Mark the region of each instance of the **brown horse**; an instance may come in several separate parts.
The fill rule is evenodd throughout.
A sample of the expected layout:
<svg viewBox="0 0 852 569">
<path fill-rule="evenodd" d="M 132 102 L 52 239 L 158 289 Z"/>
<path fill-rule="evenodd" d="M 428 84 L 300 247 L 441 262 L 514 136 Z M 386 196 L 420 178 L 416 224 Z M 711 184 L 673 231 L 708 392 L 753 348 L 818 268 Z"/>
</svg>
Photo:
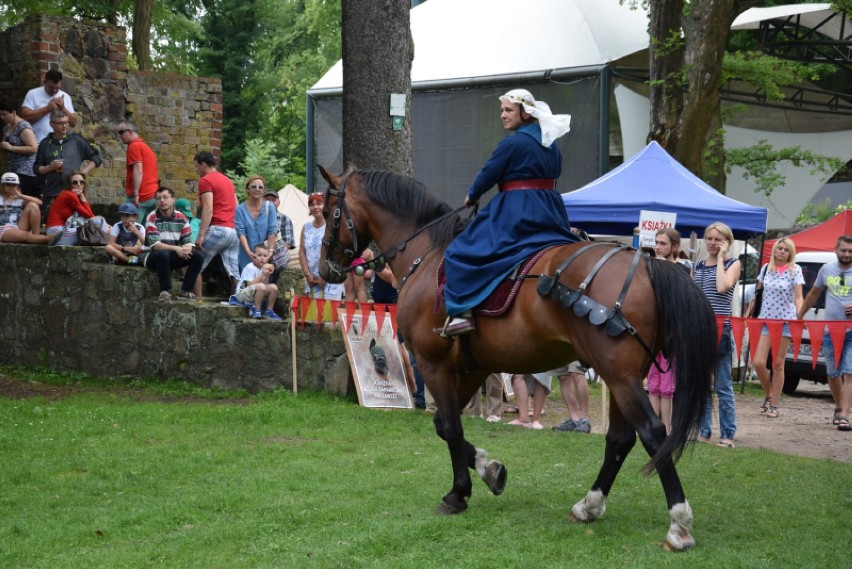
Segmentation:
<svg viewBox="0 0 852 569">
<path fill-rule="evenodd" d="M 399 283 L 398 324 L 438 408 L 434 418 L 437 434 L 447 443 L 452 461 L 453 485 L 440 504 L 438 514 L 464 512 L 473 486 L 469 470 L 474 468 L 495 495 L 504 491 L 506 468 L 464 438 L 460 411 L 492 372 L 532 373 L 554 369 L 578 358 L 602 374 L 612 394 L 604 463 L 588 494 L 570 509 L 573 520 L 591 523 L 604 513 L 606 498 L 623 463 L 638 437 L 652 458 L 647 468 L 657 470 L 666 496 L 671 522 L 666 538 L 667 549 L 682 550 L 695 544 L 689 532 L 693 517 L 673 463 L 695 431 L 703 413 L 716 361 L 716 323 L 710 304 L 684 271 L 671 263 L 648 259 L 635 266 L 634 253 L 625 247 L 605 261 L 580 298 L 595 307 L 613 307 L 625 287 L 631 265 L 636 269 L 619 311 L 628 325 L 627 332 L 613 335 L 607 323 L 592 324 L 586 314 L 580 317 L 547 294 L 537 292 L 537 283 L 553 276 L 563 263 L 585 245 L 577 243 L 551 248 L 537 261 L 532 271 L 539 279 L 524 280 L 513 306 L 503 316 L 477 319 L 475 333 L 450 342 L 434 333 L 446 319 L 441 303 L 436 301 L 436 273 L 443 251 L 461 227 L 458 215 L 413 179 L 388 172 L 349 171 L 339 177 L 319 169 L 330 185 L 324 200 L 326 227 L 320 263 L 320 275 L 329 282 L 342 282 L 353 259 L 374 240 L 382 252 L 376 259 L 386 259 Z M 677 362 L 672 430 L 668 438 L 641 385 L 655 354 L 662 350 Z M 583 250 L 557 275 L 560 283 L 576 290 L 601 258 L 613 249 L 610 244 Z"/>
</svg>

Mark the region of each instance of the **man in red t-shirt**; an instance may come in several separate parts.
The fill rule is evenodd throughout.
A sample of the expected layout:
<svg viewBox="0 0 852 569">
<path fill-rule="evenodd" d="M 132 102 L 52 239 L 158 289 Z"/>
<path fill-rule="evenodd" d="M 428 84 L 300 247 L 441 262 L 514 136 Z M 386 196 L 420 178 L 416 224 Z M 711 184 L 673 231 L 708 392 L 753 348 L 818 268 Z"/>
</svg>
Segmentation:
<svg viewBox="0 0 852 569">
<path fill-rule="evenodd" d="M 234 184 L 229 178 L 217 170 L 214 156 L 209 152 L 200 152 L 194 157 L 196 170 L 199 176 L 198 191 L 202 208 L 201 219 L 196 246 L 205 256 L 202 271 L 216 255 L 220 255 L 231 280 L 231 294 L 235 290 L 240 274 L 238 263 L 239 242 L 235 226 L 235 214 L 237 202 Z"/>
<path fill-rule="evenodd" d="M 126 161 L 126 173 L 125 190 L 128 200 L 139 208 L 139 219 L 144 219 L 156 207 L 155 194 L 159 186 L 158 162 L 156 156 L 152 150 L 138 135 L 136 125 L 128 119 L 118 124 L 118 133 L 122 142 L 127 144 Z"/>
</svg>

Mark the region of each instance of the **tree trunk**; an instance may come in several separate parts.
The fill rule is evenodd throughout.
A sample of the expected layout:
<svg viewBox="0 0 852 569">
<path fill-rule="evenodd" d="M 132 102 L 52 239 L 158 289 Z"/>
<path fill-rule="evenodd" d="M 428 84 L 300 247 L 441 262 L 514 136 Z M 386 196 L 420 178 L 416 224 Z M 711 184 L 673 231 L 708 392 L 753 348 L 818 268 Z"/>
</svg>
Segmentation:
<svg viewBox="0 0 852 569">
<path fill-rule="evenodd" d="M 675 35 L 677 30 L 683 30 L 682 66 L 677 68 L 676 54 L 667 52 L 662 59 L 651 50 L 652 79 L 661 83 L 652 84 L 651 115 L 648 138 L 658 140 L 683 166 L 704 179 L 702 159 L 705 152 L 707 135 L 716 131 L 714 124 L 719 122 L 719 94 L 722 76 L 722 66 L 727 38 L 733 21 L 741 12 L 756 4 L 758 0 L 692 0 L 688 5 L 679 0 L 651 0 L 650 5 L 652 45 L 659 45 Z M 686 84 L 673 78 L 681 72 L 685 77 Z M 723 170 L 723 162 L 717 166 Z"/>
<path fill-rule="evenodd" d="M 410 73 L 413 56 L 413 45 L 410 29 L 410 0 L 342 0 L 343 108 L 343 155 L 345 164 L 353 164 L 362 169 L 384 169 L 408 175 L 413 174 L 413 156 L 411 136 L 411 88 Z M 393 130 L 393 118 L 390 114 L 391 94 L 405 94 L 405 112 L 400 130 Z"/>
<path fill-rule="evenodd" d="M 150 45 L 153 0 L 134 0 L 134 14 L 132 28 L 133 37 L 132 40 L 132 50 L 138 66 L 139 70 L 148 70 L 151 68 Z"/>
</svg>

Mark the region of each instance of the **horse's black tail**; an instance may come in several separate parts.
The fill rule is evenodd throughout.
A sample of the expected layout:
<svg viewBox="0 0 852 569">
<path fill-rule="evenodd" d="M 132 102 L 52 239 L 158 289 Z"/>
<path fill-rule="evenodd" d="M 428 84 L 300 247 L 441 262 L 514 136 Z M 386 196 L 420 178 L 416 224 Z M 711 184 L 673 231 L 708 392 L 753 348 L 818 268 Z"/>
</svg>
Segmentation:
<svg viewBox="0 0 852 569">
<path fill-rule="evenodd" d="M 664 335 L 664 350 L 675 367 L 675 391 L 673 399 L 671 430 L 665 441 L 652 458 L 653 465 L 657 468 L 664 457 L 672 456 L 674 460 L 678 459 L 687 443 L 696 433 L 704 412 L 717 362 L 717 331 L 715 315 L 709 302 L 703 292 L 683 269 L 674 263 L 652 261 L 652 279 L 659 319 Z"/>
</svg>

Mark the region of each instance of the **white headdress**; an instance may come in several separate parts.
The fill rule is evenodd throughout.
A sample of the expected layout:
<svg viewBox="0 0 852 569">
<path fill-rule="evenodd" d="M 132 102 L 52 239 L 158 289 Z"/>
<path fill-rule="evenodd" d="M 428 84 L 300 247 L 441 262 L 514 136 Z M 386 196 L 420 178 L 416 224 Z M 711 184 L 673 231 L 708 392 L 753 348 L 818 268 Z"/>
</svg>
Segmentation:
<svg viewBox="0 0 852 569">
<path fill-rule="evenodd" d="M 558 138 L 570 131 L 570 125 L 571 115 L 566 114 L 558 115 L 552 114 L 549 105 L 542 101 L 536 101 L 530 92 L 524 89 L 514 89 L 501 96 L 500 100 L 522 105 L 523 110 L 537 119 L 542 133 L 542 145 L 548 147 Z"/>
</svg>

